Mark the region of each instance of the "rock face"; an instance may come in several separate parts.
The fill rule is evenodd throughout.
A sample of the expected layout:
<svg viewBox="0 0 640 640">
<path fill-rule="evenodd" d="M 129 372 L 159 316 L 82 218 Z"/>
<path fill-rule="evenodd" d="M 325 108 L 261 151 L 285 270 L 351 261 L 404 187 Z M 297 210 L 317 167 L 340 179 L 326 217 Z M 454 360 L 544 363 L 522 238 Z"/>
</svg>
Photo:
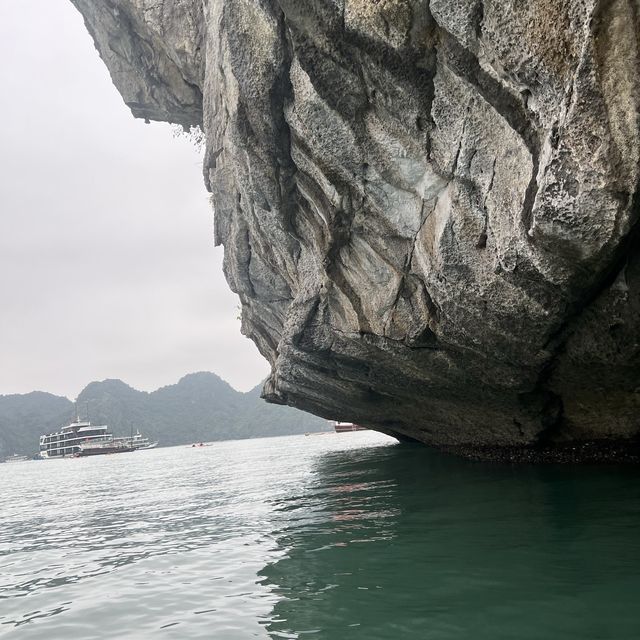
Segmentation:
<svg viewBox="0 0 640 640">
<path fill-rule="evenodd" d="M 355 421 L 398 437 L 451 447 L 520 446 L 600 439 L 625 440 L 640 434 L 640 253 L 637 240 L 640 209 L 640 0 L 220 0 L 71 0 L 81 12 L 116 85 L 136 116 L 203 127 L 208 141 L 203 173 L 214 203 L 216 242 L 225 246 L 225 275 L 242 302 L 243 332 L 253 339 L 273 368 L 263 396 L 325 416 Z"/>
</svg>

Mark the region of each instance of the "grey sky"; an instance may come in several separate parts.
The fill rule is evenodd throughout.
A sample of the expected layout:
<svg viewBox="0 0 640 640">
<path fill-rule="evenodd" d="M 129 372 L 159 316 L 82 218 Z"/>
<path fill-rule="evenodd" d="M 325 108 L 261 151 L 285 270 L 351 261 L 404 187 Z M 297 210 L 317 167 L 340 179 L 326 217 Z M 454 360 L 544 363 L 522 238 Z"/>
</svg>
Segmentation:
<svg viewBox="0 0 640 640">
<path fill-rule="evenodd" d="M 211 369 L 243 391 L 265 378 L 269 368 L 252 343 L 240 334 L 236 297 L 229 290 L 221 271 L 222 248 L 213 249 L 212 228 L 213 217 L 202 181 L 199 155 L 188 141 L 173 138 L 170 126 L 135 121 L 112 84 L 77 11 L 65 0 L 0 0 L 0 394 L 44 390 L 74 398 L 89 381 L 118 376 L 136 388 L 150 390 L 174 382 L 187 372 Z"/>
</svg>

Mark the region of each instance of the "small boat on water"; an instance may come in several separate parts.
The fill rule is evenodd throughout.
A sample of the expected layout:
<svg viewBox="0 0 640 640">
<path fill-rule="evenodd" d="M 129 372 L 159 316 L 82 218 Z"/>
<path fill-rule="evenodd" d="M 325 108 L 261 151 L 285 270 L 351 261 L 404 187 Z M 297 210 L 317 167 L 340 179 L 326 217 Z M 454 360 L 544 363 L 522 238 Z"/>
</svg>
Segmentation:
<svg viewBox="0 0 640 640">
<path fill-rule="evenodd" d="M 137 429 L 135 435 L 124 437 L 116 437 L 112 440 L 116 443 L 131 447 L 136 450 L 144 450 L 153 449 L 158 446 L 158 441 L 150 442 L 149 438 L 144 437 Z"/>
<path fill-rule="evenodd" d="M 14 453 L 13 455 L 6 458 L 3 462 L 8 463 L 14 463 L 28 461 L 29 457 L 22 455 L 21 455 Z"/>
<path fill-rule="evenodd" d="M 330 421 L 330 424 L 334 429 L 336 433 L 352 432 L 353 431 L 367 430 L 366 427 L 350 422 Z"/>
</svg>

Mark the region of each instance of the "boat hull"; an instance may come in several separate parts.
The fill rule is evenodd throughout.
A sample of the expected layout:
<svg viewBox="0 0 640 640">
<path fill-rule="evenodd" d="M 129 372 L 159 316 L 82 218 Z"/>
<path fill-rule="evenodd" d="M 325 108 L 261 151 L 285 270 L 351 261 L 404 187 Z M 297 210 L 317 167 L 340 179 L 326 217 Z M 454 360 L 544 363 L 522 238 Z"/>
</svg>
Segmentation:
<svg viewBox="0 0 640 640">
<path fill-rule="evenodd" d="M 86 448 L 82 449 L 74 455 L 77 457 L 87 457 L 92 456 L 113 454 L 131 452 L 136 450 L 135 447 L 98 447 L 94 448 Z"/>
</svg>

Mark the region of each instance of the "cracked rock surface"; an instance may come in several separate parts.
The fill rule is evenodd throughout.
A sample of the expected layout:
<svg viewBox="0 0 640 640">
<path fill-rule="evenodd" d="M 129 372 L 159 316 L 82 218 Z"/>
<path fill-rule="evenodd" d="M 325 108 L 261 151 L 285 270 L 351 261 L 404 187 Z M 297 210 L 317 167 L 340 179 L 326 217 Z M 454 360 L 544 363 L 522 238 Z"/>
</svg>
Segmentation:
<svg viewBox="0 0 640 640">
<path fill-rule="evenodd" d="M 203 127 L 208 139 L 203 173 L 215 207 L 215 242 L 225 245 L 225 276 L 242 303 L 243 329 L 272 365 L 263 396 L 330 418 L 348 419 L 399 437 L 452 448 L 552 446 L 572 441 L 629 441 L 640 434 L 640 253 L 637 239 L 640 208 L 640 0 L 278 0 L 74 0 L 119 91 L 135 116 Z"/>
</svg>

